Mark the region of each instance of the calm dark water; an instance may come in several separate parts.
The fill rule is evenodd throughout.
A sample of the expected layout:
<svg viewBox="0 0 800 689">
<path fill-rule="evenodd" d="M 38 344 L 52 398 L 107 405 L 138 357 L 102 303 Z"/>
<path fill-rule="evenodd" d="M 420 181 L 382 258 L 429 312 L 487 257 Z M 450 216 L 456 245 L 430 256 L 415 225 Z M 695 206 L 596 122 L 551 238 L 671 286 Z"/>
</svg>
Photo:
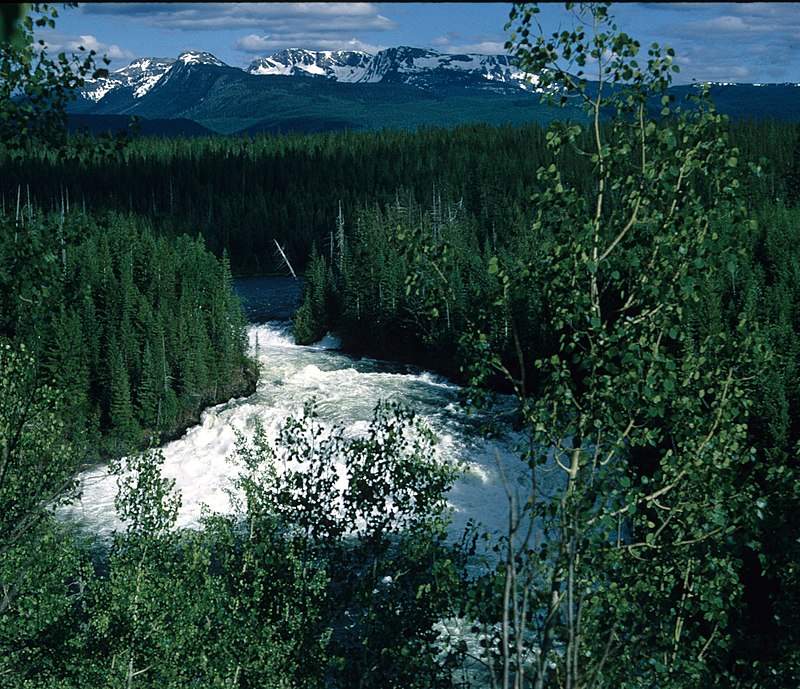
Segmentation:
<svg viewBox="0 0 800 689">
<path fill-rule="evenodd" d="M 271 321 L 292 319 L 302 300 L 302 278 L 298 279 L 280 276 L 250 277 L 234 278 L 233 283 L 234 292 L 240 296 L 248 323 L 264 323 Z"/>
</svg>

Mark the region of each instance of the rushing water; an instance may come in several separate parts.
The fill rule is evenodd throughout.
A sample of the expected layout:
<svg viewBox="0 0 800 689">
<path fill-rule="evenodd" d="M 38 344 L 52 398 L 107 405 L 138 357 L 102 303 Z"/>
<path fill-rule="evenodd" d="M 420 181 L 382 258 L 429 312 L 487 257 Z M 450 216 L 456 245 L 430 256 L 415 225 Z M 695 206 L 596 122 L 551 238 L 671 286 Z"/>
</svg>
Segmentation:
<svg viewBox="0 0 800 689">
<path fill-rule="evenodd" d="M 455 511 L 451 533 L 458 535 L 471 517 L 491 529 L 503 529 L 508 506 L 498 460 L 511 487 L 523 480 L 524 468 L 512 448 L 517 439 L 507 424 L 502 439 L 487 441 L 480 434 L 481 415 L 469 414 L 459 403 L 459 388 L 447 380 L 430 372 L 372 359 L 355 359 L 337 350 L 337 341 L 330 335 L 315 345 L 303 348 L 294 344 L 289 320 L 272 320 L 249 326 L 250 348 L 262 367 L 257 392 L 246 398 L 234 399 L 205 411 L 198 426 L 189 429 L 183 437 L 163 446 L 163 475 L 174 479 L 182 498 L 178 527 L 196 526 L 204 508 L 224 513 L 229 508 L 226 490 L 236 469 L 228 460 L 235 446 L 237 432 L 249 435 L 257 418 L 273 435 L 287 416 L 301 412 L 305 401 L 315 397 L 321 422 L 342 427 L 349 436 L 364 433 L 378 401 L 395 401 L 412 407 L 429 424 L 438 437 L 436 452 L 440 461 L 456 463 L 461 472 L 447 498 Z M 63 513 L 87 529 L 103 535 L 120 528 L 114 509 L 116 481 L 103 466 L 86 472 L 81 476 L 82 498 Z M 292 280 L 262 278 L 236 282 L 237 290 L 247 298 L 246 309 L 249 319 L 288 317 L 296 306 L 299 290 Z M 514 408 L 511 399 L 505 399 L 490 413 L 500 419 Z"/>
</svg>

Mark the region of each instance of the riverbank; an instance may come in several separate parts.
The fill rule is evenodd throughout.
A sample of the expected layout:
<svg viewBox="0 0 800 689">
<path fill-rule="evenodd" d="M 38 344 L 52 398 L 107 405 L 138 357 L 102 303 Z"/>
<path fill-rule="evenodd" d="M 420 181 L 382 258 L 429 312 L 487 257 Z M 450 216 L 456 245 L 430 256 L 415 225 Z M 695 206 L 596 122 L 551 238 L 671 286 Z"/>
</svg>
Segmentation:
<svg viewBox="0 0 800 689">
<path fill-rule="evenodd" d="M 227 386 L 202 393 L 198 393 L 199 400 L 197 406 L 184 412 L 180 415 L 176 424 L 158 434 L 157 444 L 163 444 L 177 439 L 183 436 L 190 427 L 197 426 L 201 421 L 202 415 L 206 410 L 226 402 L 233 398 L 248 397 L 256 391 L 259 378 L 259 369 L 258 362 L 251 358 L 237 373 L 236 377 Z M 152 442 L 148 440 L 143 442 L 139 449 L 144 451 Z M 153 430 L 148 431 L 149 437 L 153 437 Z"/>
</svg>

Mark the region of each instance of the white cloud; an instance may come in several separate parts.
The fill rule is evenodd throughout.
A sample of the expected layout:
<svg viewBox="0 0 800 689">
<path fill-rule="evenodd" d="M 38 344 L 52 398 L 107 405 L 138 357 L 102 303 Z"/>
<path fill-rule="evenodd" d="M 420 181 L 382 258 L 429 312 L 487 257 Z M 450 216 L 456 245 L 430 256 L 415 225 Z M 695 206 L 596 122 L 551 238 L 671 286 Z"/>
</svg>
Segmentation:
<svg viewBox="0 0 800 689">
<path fill-rule="evenodd" d="M 350 34 L 360 31 L 382 31 L 396 28 L 395 23 L 379 13 L 374 3 L 279 3 L 139 3 L 135 4 L 115 3 L 89 3 L 83 6 L 86 12 L 95 14 L 116 15 L 120 18 L 133 22 L 190 31 L 213 29 L 234 29 L 249 28 L 274 33 L 291 30 L 335 30 L 348 29 Z"/>
<path fill-rule="evenodd" d="M 448 46 L 454 41 L 460 39 L 460 34 L 454 33 L 438 37 L 434 39 L 430 42 L 432 46 Z"/>
<path fill-rule="evenodd" d="M 237 39 L 233 47 L 238 50 L 262 57 L 268 56 L 289 47 L 300 48 L 309 50 L 360 51 L 374 54 L 386 47 L 365 43 L 354 38 L 346 39 L 303 35 L 297 34 L 274 37 L 269 35 L 261 36 L 251 34 Z"/>
<path fill-rule="evenodd" d="M 506 54 L 505 44 L 506 38 L 502 35 L 488 35 L 464 36 L 458 33 L 449 33 L 429 41 L 429 45 L 444 53 L 455 54 L 483 54 L 502 55 Z"/>
<path fill-rule="evenodd" d="M 800 10 L 796 5 L 791 13 L 781 12 L 776 7 L 766 11 L 754 4 L 743 7 L 734 6 L 718 16 L 703 20 L 686 23 L 683 28 L 688 35 L 695 37 L 712 37 L 716 40 L 729 41 L 743 38 L 747 39 L 768 37 L 779 42 L 795 38 L 800 27 Z"/>
<path fill-rule="evenodd" d="M 272 42 L 269 36 L 265 36 L 261 37 L 251 33 L 250 35 L 237 39 L 235 46 L 238 49 L 250 53 L 259 53 L 271 50 Z"/>
<path fill-rule="evenodd" d="M 53 53 L 63 52 L 68 53 L 78 53 L 81 47 L 88 51 L 94 50 L 99 57 L 106 56 L 111 59 L 126 60 L 131 60 L 138 56 L 132 52 L 121 48 L 115 44 L 108 44 L 91 35 L 82 35 L 78 36 L 63 34 L 56 31 L 50 31 L 37 34 L 37 38 L 44 38 L 48 52 Z"/>
<path fill-rule="evenodd" d="M 242 31 L 242 35 L 232 39 L 232 49 L 251 55 L 264 56 L 289 47 L 298 47 L 313 50 L 362 50 L 366 52 L 375 52 L 384 47 L 366 43 L 354 37 L 365 32 L 382 32 L 397 29 L 397 25 L 382 14 L 374 3 L 343 3 L 339 2 L 277 3 L 131 3 L 88 3 L 81 6 L 84 12 L 97 15 L 113 16 L 116 21 L 176 30 L 188 33 L 199 31 Z"/>
<path fill-rule="evenodd" d="M 612 11 L 621 28 L 627 29 L 646 46 L 653 41 L 674 48 L 681 71 L 675 78 L 675 82 L 706 81 L 797 81 L 800 71 L 798 59 L 800 44 L 800 3 L 696 3 L 644 3 L 612 5 Z"/>
</svg>

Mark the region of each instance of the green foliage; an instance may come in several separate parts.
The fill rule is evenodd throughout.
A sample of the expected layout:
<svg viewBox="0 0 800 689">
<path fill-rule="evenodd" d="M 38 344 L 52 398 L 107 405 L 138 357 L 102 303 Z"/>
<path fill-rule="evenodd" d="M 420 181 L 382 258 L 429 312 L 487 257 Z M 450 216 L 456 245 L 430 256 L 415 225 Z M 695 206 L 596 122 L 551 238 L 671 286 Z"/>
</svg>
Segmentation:
<svg viewBox="0 0 800 689">
<path fill-rule="evenodd" d="M 434 185 L 443 199 L 461 200 L 480 217 L 481 226 L 490 232 L 493 225 L 502 228 L 508 211 L 509 189 L 519 207 L 525 206 L 524 191 L 534 180 L 534 170 L 525 162 L 545 155 L 542 129 L 534 125 L 521 128 L 475 125 L 449 129 L 425 128 L 415 132 L 385 131 L 376 134 L 345 132 L 305 136 L 298 135 L 184 139 L 140 138 L 131 142 L 120 156 L 89 162 L 74 159 L 95 145 L 95 140 L 76 135 L 70 138 L 66 155 L 52 156 L 44 147 L 33 147 L 21 161 L 0 157 L 1 191 L 8 207 L 14 204 L 17 188 L 29 189 L 32 199 L 46 208 L 65 196 L 92 212 L 125 210 L 145 217 L 162 235 L 202 234 L 209 249 L 219 256 L 227 249 L 235 270 L 259 273 L 285 271 L 279 259 L 273 259 L 276 238 L 296 268 L 304 269 L 314 243 L 327 258 L 332 234 L 336 243 L 336 209 L 339 204 L 348 220 L 365 207 L 393 202 L 398 187 L 408 187 L 419 200 L 429 198 Z"/>
<path fill-rule="evenodd" d="M 48 56 L 43 39 L 35 43 L 33 37 L 34 28 L 54 28 L 58 14 L 54 6 L 36 3 L 29 5 L 14 5 L 4 8 L 2 16 L 3 39 L 0 43 L 0 140 L 4 151 L 16 157 L 33 140 L 57 150 L 64 147 L 66 132 L 66 104 L 75 97 L 75 89 L 84 85 L 86 77 L 108 73 L 105 69 L 96 70 L 95 51 L 80 47 L 78 53 L 69 56 L 62 52 L 54 58 Z M 14 11 L 26 13 L 19 20 L 13 16 Z"/>
<path fill-rule="evenodd" d="M 281 600 L 281 596 L 296 595 L 305 603 L 294 608 L 306 617 L 286 643 L 303 644 L 302 657 L 316 657 L 320 666 L 338 686 L 448 686 L 448 674 L 436 657 L 434 624 L 452 605 L 446 588 L 453 584 L 443 574 L 458 556 L 444 543 L 447 511 L 444 495 L 455 476 L 452 468 L 441 465 L 432 457 L 433 435 L 409 411 L 390 405 L 378 405 L 365 438 L 345 439 L 341 429 L 327 427 L 320 422 L 312 402 L 299 416 L 286 419 L 273 445 L 259 427 L 250 443 L 240 439 L 235 457 L 244 469 L 236 482 L 238 517 L 211 523 L 233 529 L 237 518 L 248 527 L 243 552 L 285 552 L 288 547 L 302 563 L 301 577 L 287 581 L 283 575 L 281 592 L 272 592 L 270 601 Z M 251 566 L 264 568 L 263 555 Z M 418 592 L 423 588 L 430 594 L 419 600 Z M 260 545 L 268 537 L 270 546 Z"/>
<path fill-rule="evenodd" d="M 24 344 L 4 338 L 0 343 L 0 459 L 0 543 L 3 547 L 26 539 L 26 530 L 42 518 L 50 501 L 59 497 L 71 486 L 71 473 L 75 463 L 74 450 L 62 437 L 64 422 L 60 415 L 61 397 L 58 391 L 46 382 L 33 357 Z"/>
<path fill-rule="evenodd" d="M 80 570 L 81 557 L 72 544 L 69 535 L 52 521 L 52 508 L 70 498 L 74 492 L 73 473 L 79 453 L 64 437 L 63 396 L 47 380 L 36 360 L 24 343 L 4 337 L 0 340 L 0 592 L 0 675 L 5 686 L 18 686 L 17 681 L 57 676 L 57 663 L 47 649 L 63 644 L 70 634 L 72 604 L 68 588 Z"/>
<path fill-rule="evenodd" d="M 32 145 L 21 159 L 0 158 L 0 203 L 12 209 L 19 189 L 42 207 L 57 207 L 63 198 L 92 212 L 125 210 L 140 215 L 160 233 L 168 237 L 202 234 L 207 248 L 219 256 L 227 249 L 235 272 L 286 272 L 278 257 L 274 257 L 275 239 L 284 247 L 295 269 L 304 270 L 314 243 L 329 260 L 331 243 L 338 262 L 337 209 L 341 204 L 348 237 L 356 231 L 356 218 L 376 205 L 381 209 L 399 199 L 404 207 L 410 194 L 425 210 L 431 210 L 434 188 L 438 207 L 458 206 L 472 216 L 479 247 L 488 239 L 495 252 L 508 242 L 520 221 L 527 223 L 534 210 L 528 202 L 531 189 L 537 187 L 536 168 L 553 161 L 545 141 L 546 128 L 532 124 L 514 127 L 479 124 L 446 129 L 426 128 L 411 132 L 391 131 L 376 133 L 341 132 L 324 134 L 192 139 L 141 137 L 130 142 L 121 155 L 83 161 L 76 159 L 98 146 L 97 140 L 72 134 L 66 152 L 57 156 L 38 145 Z M 751 180 L 744 190 L 758 205 L 768 198 L 787 199 L 792 183 L 789 171 L 798 133 L 798 125 L 750 121 L 730 125 L 730 142 L 741 150 L 741 161 L 766 159 L 759 177 Z M 592 182 L 588 160 L 574 152 L 563 151 L 560 167 L 563 176 L 581 189 L 588 190 Z M 648 112 L 661 110 L 659 98 L 649 97 Z"/>
<path fill-rule="evenodd" d="M 1 282 L 0 294 L 4 307 L 0 330 L 8 336 L 36 343 L 38 365 L 54 379 L 64 398 L 64 419 L 69 438 L 103 444 L 99 452 L 115 453 L 146 444 L 148 435 L 172 434 L 186 426 L 206 405 L 235 396 L 254 386 L 255 372 L 247 359 L 243 315 L 231 289 L 230 267 L 208 253 L 201 242 L 184 238 L 173 244 L 121 215 L 94 220 L 76 212 L 64 216 L 13 223 L 8 217 L 2 221 L 9 230 L 0 239 L 0 269 L 9 278 Z"/>
<path fill-rule="evenodd" d="M 311 344 L 321 339 L 332 327 L 333 316 L 335 312 L 336 290 L 331 269 L 313 245 L 306 272 L 303 288 L 304 294 L 302 303 L 298 309 L 294 321 L 294 331 L 295 341 L 299 344 L 306 345 Z"/>
<path fill-rule="evenodd" d="M 131 686 L 135 677 L 153 670 L 153 664 L 162 658 L 169 645 L 168 635 L 175 616 L 173 608 L 164 605 L 176 586 L 162 574 L 170 559 L 170 550 L 175 547 L 176 539 L 171 529 L 174 525 L 180 505 L 180 497 L 173 493 L 174 482 L 162 478 L 160 472 L 164 457 L 157 451 L 149 451 L 116 463 L 111 469 L 117 474 L 119 488 L 115 504 L 119 518 L 127 525 L 125 535 L 116 537 L 110 556 L 110 575 L 105 587 L 99 592 L 97 632 L 104 635 L 114 659 L 108 678 L 110 685 Z"/>
<path fill-rule="evenodd" d="M 88 61 L 52 60 L 18 44 L 2 46 L 4 85 L 30 97 L 0 105 L 13 130 L 4 154 L 0 249 L 0 681 L 11 687 L 451 686 L 466 653 L 482 664 L 486 681 L 509 686 L 795 686 L 798 681 L 798 457 L 800 453 L 800 282 L 797 195 L 797 126 L 726 122 L 702 92 L 678 108 L 666 93 L 674 55 L 654 44 L 646 51 L 612 24 L 605 6 L 594 7 L 563 32 L 537 39 L 535 7 L 519 6 L 512 11 L 512 50 L 546 87 L 546 99 L 584 104 L 585 114 L 545 129 L 473 126 L 453 130 L 135 142 L 119 158 L 89 163 L 97 142 L 60 133 L 66 87 L 77 84 Z M 351 350 L 427 361 L 468 381 L 476 405 L 490 386 L 516 392 L 528 441 L 520 450 L 530 483 L 509 487 L 509 532 L 488 543 L 486 575 L 466 581 L 465 564 L 476 548 L 448 543 L 445 493 L 454 473 L 433 461 L 433 436 L 409 411 L 381 404 L 364 438 L 350 438 L 321 422 L 313 403 L 283 424 L 273 440 L 262 427 L 235 448 L 241 472 L 231 488 L 233 514 L 207 515 L 199 531 L 174 529 L 179 499 L 161 474 L 162 454 L 152 450 L 119 462 L 118 511 L 127 524 L 107 553 L 80 545 L 51 519 L 52 508 L 70 494 L 72 474 L 88 448 L 118 456 L 184 428 L 204 405 L 248 390 L 254 382 L 225 248 L 242 268 L 264 270 L 276 236 L 306 271 L 304 301 L 294 322 L 297 341 L 311 342 L 337 327 Z M 479 641 L 462 638 L 441 652 L 441 620 L 465 618 Z M 107 203 L 117 212 L 90 217 L 75 211 L 75 200 L 95 211 Z M 62 213 L 45 217 L 35 200 Z"/>
<path fill-rule="evenodd" d="M 155 451 L 128 460 L 132 474 L 122 479 L 118 508 L 129 526 L 103 564 L 111 573 L 105 578 L 88 563 L 88 551 L 76 547 L 73 534 L 53 520 L 53 509 L 73 496 L 74 474 L 88 454 L 121 454 L 146 441 L 142 429 L 174 432 L 206 403 L 252 387 L 256 374 L 246 357 L 242 314 L 231 293 L 230 266 L 207 253 L 201 243 L 185 239 L 175 247 L 120 215 L 96 221 L 67 210 L 69 199 L 62 199 L 60 215 L 47 216 L 35 209 L 27 193 L 24 206 L 18 194 L 15 213 L 0 213 L 0 572 L 0 679 L 8 687 L 44 687 L 164 685 L 193 687 L 201 657 L 196 652 L 213 595 L 201 574 L 207 571 L 196 562 L 201 551 L 189 537 L 183 545 L 172 530 L 178 504 L 158 471 L 163 458 Z M 64 147 L 64 103 L 92 63 L 92 57 L 52 60 L 29 44 L 34 19 L 24 20 L 23 41 L 0 46 L 0 68 L 5 95 L 0 110 L 3 153 L 14 160 L 33 148 L 51 155 Z M 52 25 L 55 10 L 34 6 L 42 15 L 37 25 Z M 89 154 L 104 152 L 102 141 Z M 184 576 L 172 577 L 172 566 Z"/>
<path fill-rule="evenodd" d="M 787 443 L 790 370 L 762 377 L 774 360 L 773 349 L 797 358 L 771 335 L 773 319 L 760 308 L 762 287 L 749 281 L 761 260 L 751 248 L 753 223 L 748 222 L 738 170 L 740 153 L 730 142 L 727 124 L 702 92 L 678 108 L 667 93 L 674 54 L 653 44 L 639 66 L 640 46 L 613 25 L 604 6 L 575 10 L 574 29 L 545 37 L 536 33 L 536 7 L 520 6 L 511 12 L 512 48 L 527 70 L 542 75 L 546 98 L 558 105 L 574 99 L 585 106 L 590 124 L 555 123 L 545 137 L 553 162 L 539 166 L 530 217 L 510 239 L 508 252 L 487 247 L 483 256 L 487 281 L 459 333 L 472 361 L 468 368 L 473 384 L 484 385 L 502 376 L 517 396 L 530 441 L 522 457 L 532 468 L 527 496 L 511 500 L 510 533 L 494 547 L 501 564 L 467 612 L 483 623 L 498 652 L 483 659 L 498 683 L 569 686 L 579 685 L 656 686 L 678 680 L 702 687 L 721 680 L 744 639 L 739 630 L 760 580 L 743 568 L 742 558 L 762 529 L 759 513 L 750 508 L 765 491 L 785 494 L 776 476 L 756 478 L 768 453 L 787 473 L 795 470 L 793 441 Z M 413 258 L 404 268 L 412 295 L 436 317 L 454 293 L 448 273 L 454 246 L 420 230 L 402 233 Z M 561 472 L 560 480 L 542 486 L 541 470 Z M 423 273 L 436 273 L 442 284 L 434 291 Z M 600 82 L 588 83 L 582 70 L 590 68 Z M 649 105 L 655 97 L 662 105 L 654 116 Z M 504 324 L 505 350 L 496 325 Z M 764 551 L 761 563 L 778 561 Z M 572 164 L 576 154 L 590 166 Z"/>
<path fill-rule="evenodd" d="M 239 438 L 231 459 L 241 470 L 231 486 L 231 513 L 205 515 L 201 530 L 183 532 L 174 528 L 180 502 L 172 481 L 162 477 L 163 455 L 155 449 L 113 463 L 118 480 L 117 511 L 126 528 L 113 536 L 110 553 L 99 553 L 95 570 L 81 562 L 79 552 L 64 545 L 64 554 L 41 561 L 59 569 L 46 575 L 42 568 L 39 585 L 14 605 L 17 616 L 0 626 L 4 678 L 10 686 L 153 687 L 329 687 L 449 687 L 449 669 L 437 655 L 435 621 L 452 612 L 452 593 L 463 579 L 463 557 L 443 540 L 447 514 L 445 494 L 454 472 L 432 458 L 432 433 L 407 410 L 380 404 L 364 438 L 345 439 L 342 429 L 325 427 L 311 402 L 299 415 L 287 418 L 272 441 L 257 423 L 252 439 Z M 62 581 L 75 581 L 67 596 Z"/>
<path fill-rule="evenodd" d="M 3 5 L 0 11 L 0 43 L 9 43 L 14 46 L 21 47 L 24 43 L 24 35 L 21 29 L 20 24 L 25 16 L 28 6 L 21 3 L 9 3 Z"/>
</svg>

